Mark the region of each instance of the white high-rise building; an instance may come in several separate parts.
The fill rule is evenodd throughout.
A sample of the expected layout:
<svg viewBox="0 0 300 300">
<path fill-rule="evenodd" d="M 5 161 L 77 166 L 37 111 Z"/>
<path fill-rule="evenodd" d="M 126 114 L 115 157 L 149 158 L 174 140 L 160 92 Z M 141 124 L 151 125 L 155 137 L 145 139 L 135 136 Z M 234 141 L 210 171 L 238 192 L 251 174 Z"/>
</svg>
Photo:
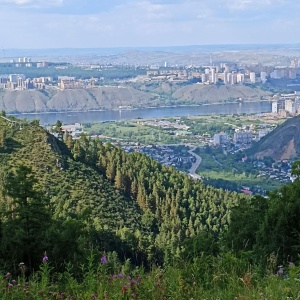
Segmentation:
<svg viewBox="0 0 300 300">
<path fill-rule="evenodd" d="M 228 73 L 227 76 L 227 80 L 228 84 L 232 84 L 232 73 Z"/>
<path fill-rule="evenodd" d="M 225 67 L 224 67 L 226 72 L 229 73 L 230 71 L 230 66 L 229 65 L 225 65 Z"/>
<path fill-rule="evenodd" d="M 267 80 L 267 73 L 265 72 L 261 72 L 260 75 L 262 84 L 263 82 L 264 84 Z"/>
<path fill-rule="evenodd" d="M 231 79 L 231 83 L 232 85 L 237 84 L 237 73 L 233 72 L 232 72 L 231 76 L 232 74 Z"/>
<path fill-rule="evenodd" d="M 237 83 L 243 83 L 244 81 L 244 74 L 240 73 L 237 73 Z"/>
<path fill-rule="evenodd" d="M 17 89 L 22 90 L 23 88 L 23 81 L 22 77 L 18 76 L 17 81 Z"/>
<path fill-rule="evenodd" d="M 224 84 L 228 84 L 228 72 L 224 71 L 223 76 L 223 78 Z"/>
<path fill-rule="evenodd" d="M 278 102 L 277 101 L 273 101 L 272 104 L 272 113 L 276 113 L 277 115 L 278 111 Z"/>
<path fill-rule="evenodd" d="M 215 84 L 217 80 L 216 79 L 216 71 L 213 67 L 213 69 L 211 69 L 211 83 Z"/>
<path fill-rule="evenodd" d="M 9 77 L 9 81 L 13 83 L 17 83 L 18 75 L 16 74 L 10 74 Z"/>
<path fill-rule="evenodd" d="M 286 100 L 285 101 L 285 110 L 290 113 L 294 113 L 296 112 L 295 103 L 293 100 L 289 99 L 288 99 Z"/>
<path fill-rule="evenodd" d="M 250 81 L 251 83 L 255 83 L 256 81 L 256 79 L 255 72 L 250 72 Z"/>
</svg>

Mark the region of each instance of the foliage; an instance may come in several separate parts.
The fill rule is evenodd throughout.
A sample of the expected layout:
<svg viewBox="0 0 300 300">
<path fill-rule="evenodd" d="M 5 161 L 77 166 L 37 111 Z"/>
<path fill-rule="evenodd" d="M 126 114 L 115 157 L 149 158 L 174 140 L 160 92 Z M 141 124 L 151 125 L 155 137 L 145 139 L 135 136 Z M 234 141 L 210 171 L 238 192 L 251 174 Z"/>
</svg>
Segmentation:
<svg viewBox="0 0 300 300">
<path fill-rule="evenodd" d="M 75 141 L 68 137 L 64 143 L 45 131 L 36 123 L 24 123 L 22 128 L 1 118 L 0 125 L 5 131 L 2 142 L 5 146 L 1 148 L 0 183 L 1 194 L 0 201 L 0 273 L 12 273 L 0 279 L 0 299 L 11 299 L 112 299 L 258 299 L 262 298 L 283 299 L 299 297 L 299 269 L 298 265 L 299 243 L 300 183 L 299 179 L 264 197 L 244 197 L 238 194 L 206 186 L 202 182 L 193 180 L 173 168 L 164 166 L 137 152 L 127 154 L 119 148 L 109 143 L 104 144 L 98 139 L 91 139 L 83 135 Z M 297 173 L 299 167 L 296 163 L 293 168 Z"/>
</svg>

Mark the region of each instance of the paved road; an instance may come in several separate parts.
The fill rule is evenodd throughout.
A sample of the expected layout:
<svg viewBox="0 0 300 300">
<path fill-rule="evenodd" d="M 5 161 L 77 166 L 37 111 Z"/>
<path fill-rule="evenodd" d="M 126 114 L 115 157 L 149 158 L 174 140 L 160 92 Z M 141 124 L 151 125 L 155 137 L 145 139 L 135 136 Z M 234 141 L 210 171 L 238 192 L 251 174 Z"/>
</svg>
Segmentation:
<svg viewBox="0 0 300 300">
<path fill-rule="evenodd" d="M 196 158 L 196 160 L 192 165 L 192 166 L 189 170 L 189 175 L 194 178 L 196 179 L 200 179 L 201 181 L 202 177 L 197 174 L 196 173 L 197 168 L 199 167 L 202 161 L 202 158 L 198 155 L 193 152 L 197 147 L 192 145 L 188 145 L 190 148 L 189 153 Z"/>
</svg>

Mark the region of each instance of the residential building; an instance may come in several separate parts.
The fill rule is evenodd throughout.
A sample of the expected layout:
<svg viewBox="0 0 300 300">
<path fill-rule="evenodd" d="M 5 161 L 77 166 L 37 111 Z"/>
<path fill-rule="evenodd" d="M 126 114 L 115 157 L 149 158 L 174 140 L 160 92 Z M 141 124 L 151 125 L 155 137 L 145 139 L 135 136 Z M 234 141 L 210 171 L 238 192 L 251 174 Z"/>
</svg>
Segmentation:
<svg viewBox="0 0 300 300">
<path fill-rule="evenodd" d="M 213 143 L 215 146 L 219 145 L 223 145 L 227 143 L 228 142 L 228 138 L 227 134 L 223 133 L 219 133 L 221 134 L 215 134 L 213 138 Z"/>
<path fill-rule="evenodd" d="M 234 143 L 245 144 L 250 144 L 252 141 L 252 133 L 250 132 L 235 132 L 234 135 Z"/>
<path fill-rule="evenodd" d="M 256 76 L 255 72 L 250 72 L 249 77 L 250 75 L 250 83 L 256 83 Z"/>
</svg>

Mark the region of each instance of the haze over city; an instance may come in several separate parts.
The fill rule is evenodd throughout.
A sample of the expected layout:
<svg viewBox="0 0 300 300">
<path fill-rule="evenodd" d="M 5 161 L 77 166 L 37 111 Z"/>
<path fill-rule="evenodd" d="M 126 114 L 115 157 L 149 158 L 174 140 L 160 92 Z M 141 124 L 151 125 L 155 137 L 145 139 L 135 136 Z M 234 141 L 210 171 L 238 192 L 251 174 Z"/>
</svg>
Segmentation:
<svg viewBox="0 0 300 300">
<path fill-rule="evenodd" d="M 0 43 L 0 49 L 80 48 L 133 47 L 188 45 L 233 44 L 275 44 L 284 43 L 291 44 L 295 43 L 295 29 L 299 28 L 300 22 L 298 15 L 300 4 L 297 0 L 213 0 L 207 1 L 197 0 L 114 0 L 110 1 L 98 0 L 81 1 L 80 0 L 0 0 L 0 26 L 7 29 L 2 31 L 2 37 Z"/>
</svg>

